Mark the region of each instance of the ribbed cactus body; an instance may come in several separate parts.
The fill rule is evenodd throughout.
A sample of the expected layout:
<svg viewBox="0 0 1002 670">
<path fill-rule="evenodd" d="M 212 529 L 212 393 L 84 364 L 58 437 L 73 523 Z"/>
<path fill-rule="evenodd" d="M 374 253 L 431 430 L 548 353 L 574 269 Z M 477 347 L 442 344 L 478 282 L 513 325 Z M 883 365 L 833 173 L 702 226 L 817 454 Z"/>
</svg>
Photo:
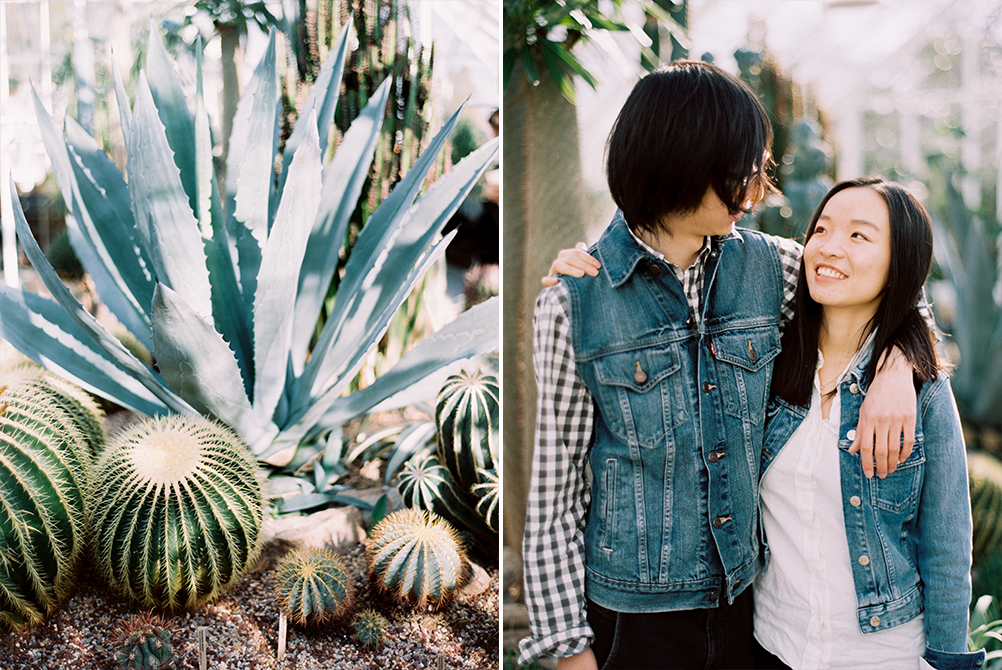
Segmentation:
<svg viewBox="0 0 1002 670">
<path fill-rule="evenodd" d="M 499 526 L 499 481 L 496 471 L 492 469 L 488 470 L 478 470 L 480 477 L 480 482 L 471 488 L 471 493 L 477 498 L 476 510 L 484 519 L 488 525 L 493 531 L 498 532 Z"/>
<path fill-rule="evenodd" d="M 0 378 L 0 549 L 0 626 L 19 629 L 36 623 L 55 610 L 69 594 L 85 542 L 85 486 L 89 464 L 89 453 L 80 432 L 47 392 L 13 374 Z"/>
<path fill-rule="evenodd" d="M 116 631 L 114 658 L 116 666 L 119 670 L 172 670 L 177 667 L 171 642 L 171 633 L 167 630 L 165 621 L 157 615 L 145 614 L 132 617 Z"/>
<path fill-rule="evenodd" d="M 328 549 L 305 547 L 292 551 L 280 564 L 277 571 L 279 605 L 291 621 L 302 626 L 319 626 L 342 619 L 349 614 L 354 605 L 352 577 L 338 554 Z"/>
<path fill-rule="evenodd" d="M 380 643 L 384 639 L 388 625 L 387 619 L 374 609 L 370 608 L 365 608 L 356 614 L 352 621 L 352 629 L 356 640 L 360 643 L 366 646 L 374 646 Z"/>
<path fill-rule="evenodd" d="M 259 534 L 263 513 L 263 496 L 255 462 L 249 450 L 229 429 L 205 419 L 173 415 L 138 423 L 109 442 L 97 467 L 98 475 L 90 512 L 94 547 L 98 566 L 109 582 L 126 596 L 144 605 L 171 610 L 196 607 L 216 597 L 221 591 L 238 580 L 259 554 Z"/>
<path fill-rule="evenodd" d="M 471 532 L 480 541 L 489 542 L 496 541 L 496 533 L 473 507 L 476 499 L 460 490 L 449 471 L 439 461 L 437 456 L 432 453 L 408 461 L 401 470 L 397 483 L 398 490 L 406 507 L 434 512 L 448 521 Z"/>
<path fill-rule="evenodd" d="M 439 393 L 436 408 L 435 416 L 439 434 L 439 459 L 450 472 L 461 490 L 469 491 L 471 487 L 479 483 L 478 469 L 493 469 L 497 446 L 499 423 L 499 388 L 497 378 L 478 369 L 470 371 L 464 370 L 448 378 Z"/>
<path fill-rule="evenodd" d="M 465 550 L 454 529 L 443 519 L 434 513 L 403 508 L 387 516 L 372 529 L 366 551 L 370 575 L 382 591 L 391 595 L 400 602 L 411 601 L 419 608 L 429 605 L 436 608 L 448 602 L 454 590 L 464 584 L 468 577 Z"/>
<path fill-rule="evenodd" d="M 975 561 L 985 557 L 997 549 L 1002 549 L 1002 461 L 987 453 L 979 451 L 970 451 L 968 455 L 968 462 L 973 528 L 973 554 Z"/>
</svg>

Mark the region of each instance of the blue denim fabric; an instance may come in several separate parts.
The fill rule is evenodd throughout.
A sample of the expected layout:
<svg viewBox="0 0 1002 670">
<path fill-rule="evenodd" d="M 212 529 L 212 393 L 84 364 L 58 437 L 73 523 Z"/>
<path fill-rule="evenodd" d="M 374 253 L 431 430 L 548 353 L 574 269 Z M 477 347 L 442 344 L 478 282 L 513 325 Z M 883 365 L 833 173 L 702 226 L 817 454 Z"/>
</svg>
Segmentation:
<svg viewBox="0 0 1002 670">
<path fill-rule="evenodd" d="M 592 497 L 585 532 L 587 594 L 598 605 L 620 612 L 649 612 L 716 607 L 720 601 L 732 602 L 759 571 L 757 483 L 766 404 L 773 362 L 780 347 L 779 328 L 783 283 L 781 264 L 776 244 L 757 232 L 743 230 L 715 240 L 705 266 L 702 321 L 695 326 L 679 281 L 665 264 L 643 251 L 631 237 L 619 213 L 591 251 L 602 264 L 599 278 L 564 278 L 569 293 L 572 342 L 579 373 L 594 396 L 597 408 L 595 436 L 590 455 Z"/>
<path fill-rule="evenodd" d="M 840 384 L 841 408 L 839 440 L 839 457 L 845 524 L 857 597 L 859 628 L 864 634 L 906 623 L 925 611 L 926 659 L 935 668 L 956 670 L 981 667 L 985 652 L 967 652 L 966 638 L 971 588 L 972 527 L 965 448 L 960 421 L 948 378 L 944 375 L 924 385 L 919 394 L 915 445 L 911 456 L 885 479 L 864 477 L 858 454 L 848 454 L 867 387 L 862 381 L 869 356 L 865 356 Z M 762 476 L 805 417 L 807 410 L 775 398 L 769 406 L 761 470 Z M 769 549 L 765 543 L 766 563 Z"/>
</svg>

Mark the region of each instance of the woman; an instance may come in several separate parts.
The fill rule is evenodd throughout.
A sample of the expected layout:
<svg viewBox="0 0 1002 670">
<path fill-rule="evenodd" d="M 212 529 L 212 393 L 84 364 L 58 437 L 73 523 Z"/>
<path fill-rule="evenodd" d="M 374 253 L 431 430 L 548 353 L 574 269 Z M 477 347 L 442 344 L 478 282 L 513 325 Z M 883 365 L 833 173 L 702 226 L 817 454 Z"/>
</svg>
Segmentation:
<svg viewBox="0 0 1002 670">
<path fill-rule="evenodd" d="M 932 264 L 932 230 L 925 208 L 901 186 L 875 177 L 836 184 L 818 207 L 807 234 L 793 319 L 785 331 L 773 379 L 773 399 L 768 415 L 760 485 L 766 565 L 755 586 L 755 639 L 789 667 L 976 668 L 983 662 L 983 652 L 966 653 L 966 635 L 970 600 L 971 522 L 965 450 L 959 418 L 947 375 L 942 373 L 929 327 L 915 306 Z M 897 344 L 915 368 L 918 405 L 915 445 L 909 458 L 885 479 L 864 479 L 857 457 L 848 454 L 861 402 L 876 371 L 878 357 Z"/>
<path fill-rule="evenodd" d="M 925 208 L 900 185 L 877 178 L 862 178 L 837 184 L 820 203 L 807 233 L 792 321 L 786 326 L 774 373 L 761 467 L 760 494 L 766 567 L 754 585 L 754 634 L 759 645 L 757 667 L 830 668 L 978 668 L 984 661 L 984 651 L 966 653 L 966 632 L 970 598 L 971 522 L 964 441 L 950 385 L 938 361 L 930 328 L 916 306 L 931 265 L 932 229 Z M 850 452 L 861 404 L 878 369 L 877 361 L 896 346 L 912 361 L 918 398 L 914 450 L 887 478 L 865 478 L 859 459 Z M 554 262 L 553 271 L 594 271 L 594 260 L 576 251 Z"/>
</svg>

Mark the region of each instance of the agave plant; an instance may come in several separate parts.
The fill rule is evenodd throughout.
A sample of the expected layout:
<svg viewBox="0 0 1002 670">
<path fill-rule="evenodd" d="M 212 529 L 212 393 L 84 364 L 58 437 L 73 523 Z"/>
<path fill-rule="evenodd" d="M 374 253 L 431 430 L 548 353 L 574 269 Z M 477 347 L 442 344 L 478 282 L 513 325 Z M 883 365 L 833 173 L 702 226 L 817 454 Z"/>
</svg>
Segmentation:
<svg viewBox="0 0 1002 670">
<path fill-rule="evenodd" d="M 156 358 L 155 370 L 139 361 L 71 296 L 43 257 L 15 200 L 15 221 L 22 246 L 56 301 L 19 288 L 0 287 L 0 334 L 29 357 L 88 390 L 147 415 L 177 413 L 215 418 L 234 429 L 259 458 L 278 470 L 294 471 L 312 459 L 319 490 L 310 501 L 320 505 L 338 495 L 325 489 L 324 465 L 340 458 L 339 426 L 443 365 L 497 347 L 499 319 L 496 301 L 475 307 L 413 348 L 397 365 L 364 390 L 342 394 L 415 284 L 442 254 L 452 237 L 440 235 L 442 228 L 497 152 L 496 140 L 474 153 L 418 196 L 427 173 L 457 121 L 460 111 L 449 118 L 402 180 L 371 215 L 352 248 L 334 301 L 318 337 L 313 333 L 344 242 L 347 223 L 368 172 L 391 82 L 385 81 L 343 137 L 331 161 L 324 163 L 349 35 L 345 30 L 313 85 L 277 168 L 278 88 L 274 35 L 238 108 L 228 156 L 224 192 L 220 194 L 212 169 L 212 147 L 203 98 L 200 56 L 195 77 L 195 109 L 192 113 L 156 30 L 151 30 L 145 70 L 140 74 L 134 106 L 128 99 L 118 71 L 114 72 L 128 159 L 128 182 L 91 137 L 68 118 L 65 141 L 36 97 L 38 118 L 58 182 L 74 218 L 69 233 L 82 262 L 110 310 Z M 318 458 L 329 442 L 336 447 L 322 459 Z"/>
</svg>

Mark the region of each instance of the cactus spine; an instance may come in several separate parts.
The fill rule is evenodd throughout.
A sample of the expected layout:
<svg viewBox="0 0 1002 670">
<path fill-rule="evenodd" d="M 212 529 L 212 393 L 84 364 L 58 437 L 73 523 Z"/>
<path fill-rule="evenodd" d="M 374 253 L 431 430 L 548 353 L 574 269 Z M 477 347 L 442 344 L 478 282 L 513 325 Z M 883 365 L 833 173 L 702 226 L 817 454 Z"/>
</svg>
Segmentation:
<svg viewBox="0 0 1002 670">
<path fill-rule="evenodd" d="M 468 578 L 465 549 L 456 532 L 446 521 L 434 513 L 403 508 L 387 516 L 372 529 L 369 543 L 366 548 L 369 572 L 380 590 L 391 595 L 399 602 L 413 601 L 419 609 L 429 605 L 436 609 L 447 603 L 455 589 L 463 585 Z"/>
<path fill-rule="evenodd" d="M 68 597 L 85 542 L 85 511 L 84 492 L 89 466 L 89 455 L 82 435 L 48 392 L 31 383 L 31 377 L 6 373 L 0 381 L 0 548 L 0 626 L 18 630 L 39 622 Z"/>
<path fill-rule="evenodd" d="M 329 549 L 303 547 L 292 551 L 280 564 L 277 570 L 278 582 L 277 598 L 281 608 L 292 622 L 304 626 L 318 626 L 344 618 L 354 606 L 352 578 L 339 556 Z"/>
<path fill-rule="evenodd" d="M 499 389 L 497 377 L 485 373 L 478 368 L 471 371 L 463 370 L 447 379 L 438 396 L 435 415 L 439 433 L 439 459 L 448 469 L 463 492 L 468 491 L 480 482 L 479 470 L 493 469 L 497 446 L 499 419 Z"/>
<path fill-rule="evenodd" d="M 476 507 L 477 512 L 481 515 L 492 530 L 497 532 L 499 528 L 499 483 L 497 473 L 494 469 L 489 470 L 479 469 L 478 472 L 481 476 L 481 482 L 471 487 L 471 492 L 478 500 Z"/>
<path fill-rule="evenodd" d="M 98 465 L 99 474 L 91 507 L 94 549 L 99 570 L 122 594 L 146 606 L 172 610 L 197 607 L 217 597 L 220 592 L 238 580 L 260 553 L 259 536 L 263 513 L 263 496 L 253 455 L 231 430 L 204 418 L 173 415 L 141 422 L 109 442 Z"/>
<path fill-rule="evenodd" d="M 114 657 L 118 670 L 172 670 L 177 667 L 171 642 L 171 633 L 167 628 L 166 621 L 160 616 L 151 613 L 131 617 L 116 630 L 115 650 Z"/>
<path fill-rule="evenodd" d="M 384 639 L 388 622 L 380 613 L 371 608 L 366 608 L 357 613 L 352 622 L 352 628 L 357 641 L 366 646 L 374 646 L 379 644 Z"/>
</svg>

